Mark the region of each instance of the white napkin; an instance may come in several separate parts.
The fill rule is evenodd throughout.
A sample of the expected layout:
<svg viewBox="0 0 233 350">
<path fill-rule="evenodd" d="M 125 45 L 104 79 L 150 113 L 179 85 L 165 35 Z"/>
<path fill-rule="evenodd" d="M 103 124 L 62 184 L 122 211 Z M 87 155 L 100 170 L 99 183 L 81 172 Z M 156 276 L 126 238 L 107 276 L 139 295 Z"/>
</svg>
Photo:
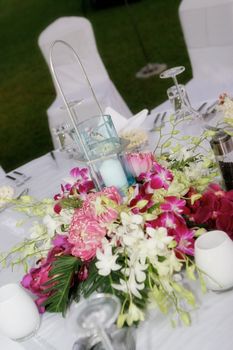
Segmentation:
<svg viewBox="0 0 233 350">
<path fill-rule="evenodd" d="M 110 115 L 117 132 L 118 133 L 125 131 L 127 131 L 140 128 L 140 127 L 144 122 L 148 114 L 148 111 L 149 110 L 145 109 L 136 114 L 130 118 L 126 118 L 112 108 L 110 107 L 106 107 L 105 112 L 105 114 Z"/>
</svg>

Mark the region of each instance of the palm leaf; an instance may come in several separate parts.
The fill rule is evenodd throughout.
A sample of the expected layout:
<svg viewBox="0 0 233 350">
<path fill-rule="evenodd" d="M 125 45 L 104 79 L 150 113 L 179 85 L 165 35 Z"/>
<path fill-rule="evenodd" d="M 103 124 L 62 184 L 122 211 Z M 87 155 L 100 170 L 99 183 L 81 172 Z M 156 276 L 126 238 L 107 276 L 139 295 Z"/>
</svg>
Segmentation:
<svg viewBox="0 0 233 350">
<path fill-rule="evenodd" d="M 70 291 L 73 277 L 75 273 L 80 267 L 81 263 L 76 257 L 70 256 L 58 256 L 52 265 L 49 275 L 51 278 L 48 283 L 43 284 L 49 287 L 45 289 L 44 293 L 52 292 L 50 297 L 44 302 L 47 311 L 54 312 L 60 312 L 64 315 L 67 308 L 69 304 L 70 296 Z"/>
</svg>

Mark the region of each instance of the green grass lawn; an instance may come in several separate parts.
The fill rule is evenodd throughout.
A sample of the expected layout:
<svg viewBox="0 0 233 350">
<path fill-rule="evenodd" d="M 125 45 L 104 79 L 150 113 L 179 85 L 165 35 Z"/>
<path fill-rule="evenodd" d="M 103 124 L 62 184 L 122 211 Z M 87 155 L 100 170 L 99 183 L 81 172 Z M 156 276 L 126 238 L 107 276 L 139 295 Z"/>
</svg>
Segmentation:
<svg viewBox="0 0 233 350">
<path fill-rule="evenodd" d="M 51 150 L 52 146 L 47 120 L 46 110 L 54 99 L 55 95 L 54 89 L 48 69 L 37 45 L 38 36 L 45 27 L 58 17 L 70 15 L 77 16 L 84 16 L 80 0 L 0 0 L 0 22 L 1 26 L 0 37 L 1 48 L 0 61 L 0 164 L 8 171 L 22 164 Z M 126 9 L 123 5 L 95 11 L 88 6 L 85 14 L 93 24 L 99 51 L 111 78 L 132 111 L 137 112 L 144 108 L 152 108 L 159 104 L 166 99 L 166 90 L 173 82 L 162 80 L 157 76 L 144 80 L 135 79 L 135 73 L 146 64 L 140 48 Z M 170 67 L 183 64 L 187 69 L 179 80 L 182 84 L 191 78 L 191 70 L 178 18 L 178 7 L 181 0 L 142 0 L 131 4 L 131 12 L 136 20 L 147 51 L 152 62 L 165 62 Z"/>
</svg>

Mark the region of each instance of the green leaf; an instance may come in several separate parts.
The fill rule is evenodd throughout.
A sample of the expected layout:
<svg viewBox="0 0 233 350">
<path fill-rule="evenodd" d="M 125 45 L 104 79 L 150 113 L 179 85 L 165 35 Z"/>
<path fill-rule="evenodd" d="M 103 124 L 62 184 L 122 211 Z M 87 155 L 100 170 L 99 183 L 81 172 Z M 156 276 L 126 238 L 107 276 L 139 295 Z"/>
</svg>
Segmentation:
<svg viewBox="0 0 233 350">
<path fill-rule="evenodd" d="M 183 311 L 180 313 L 180 317 L 182 321 L 186 326 L 190 326 L 191 322 L 190 316 L 188 312 Z"/>
<path fill-rule="evenodd" d="M 172 135 L 177 135 L 181 132 L 178 130 L 174 130 L 172 133 Z"/>
<path fill-rule="evenodd" d="M 49 274 L 50 279 L 49 284 L 47 283 L 44 285 L 48 285 L 44 292 L 52 292 L 51 296 L 44 302 L 47 311 L 54 312 L 62 312 L 63 316 L 64 316 L 66 310 L 69 304 L 71 283 L 74 274 L 78 269 L 82 263 L 75 257 L 71 256 L 58 256 L 54 262 L 53 261 L 52 267 Z"/>
<path fill-rule="evenodd" d="M 166 148 L 170 147 L 171 145 L 171 141 L 166 141 L 168 142 L 164 143 L 163 147 Z"/>
<path fill-rule="evenodd" d="M 202 293 L 205 294 L 207 290 L 206 284 L 204 280 L 202 272 L 198 269 L 198 271 L 197 269 L 198 275 L 200 282 Z"/>
<path fill-rule="evenodd" d="M 195 265 L 188 265 L 187 263 L 186 268 L 187 277 L 191 280 L 196 280 L 195 273 L 194 273 L 195 271 L 195 267 L 196 269 Z"/>
</svg>

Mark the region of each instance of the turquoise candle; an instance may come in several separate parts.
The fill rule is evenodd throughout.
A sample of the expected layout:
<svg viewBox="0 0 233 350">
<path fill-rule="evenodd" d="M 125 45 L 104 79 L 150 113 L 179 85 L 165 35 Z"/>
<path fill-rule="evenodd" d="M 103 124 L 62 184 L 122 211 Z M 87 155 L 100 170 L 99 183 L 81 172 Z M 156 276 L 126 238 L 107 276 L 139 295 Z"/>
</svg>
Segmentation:
<svg viewBox="0 0 233 350">
<path fill-rule="evenodd" d="M 127 188 L 128 186 L 128 182 L 125 173 L 121 164 L 119 160 L 117 159 L 109 159 L 104 161 L 101 165 L 99 169 L 101 176 L 106 187 L 114 186 L 119 189 Z"/>
</svg>

